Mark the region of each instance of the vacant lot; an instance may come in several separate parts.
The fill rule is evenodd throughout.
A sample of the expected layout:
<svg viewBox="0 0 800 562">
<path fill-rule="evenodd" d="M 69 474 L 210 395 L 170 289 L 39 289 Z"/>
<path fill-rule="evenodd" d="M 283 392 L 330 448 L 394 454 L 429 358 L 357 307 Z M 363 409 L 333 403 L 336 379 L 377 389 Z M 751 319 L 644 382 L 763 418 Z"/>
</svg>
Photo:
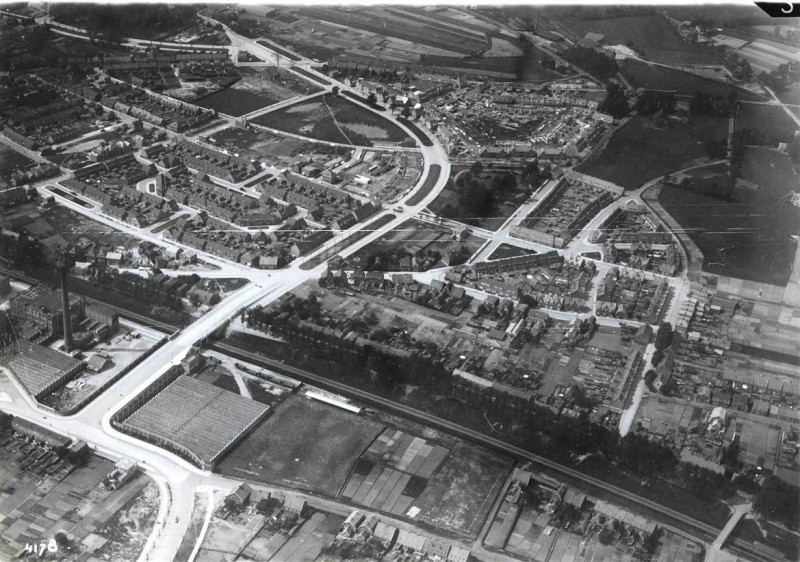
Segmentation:
<svg viewBox="0 0 800 562">
<path fill-rule="evenodd" d="M 509 460 L 483 449 L 459 443 L 433 477 L 415 504 L 420 510 L 420 519 L 433 525 L 472 535 L 478 532 L 504 482 L 510 467 Z"/>
<path fill-rule="evenodd" d="M 680 71 L 660 66 L 651 66 L 643 62 L 628 59 L 620 63 L 620 71 L 632 86 L 663 90 L 675 90 L 679 95 L 692 96 L 695 91 L 701 91 L 712 95 L 727 96 L 731 89 L 735 89 L 740 99 L 751 100 L 759 100 L 763 99 L 752 92 L 726 84 L 722 82 L 702 77 L 695 74 Z"/>
<path fill-rule="evenodd" d="M 777 96 L 783 103 L 796 104 L 800 104 L 800 81 L 792 84 L 780 92 L 776 92 Z"/>
<path fill-rule="evenodd" d="M 254 123 L 279 130 L 337 143 L 372 146 L 373 141 L 403 142 L 411 140 L 400 127 L 376 114 L 342 97 L 329 95 L 322 96 L 270 112 L 253 120 Z"/>
<path fill-rule="evenodd" d="M 535 251 L 503 243 L 489 256 L 488 260 L 495 260 L 513 257 L 536 254 Z"/>
<path fill-rule="evenodd" d="M 297 96 L 310 94 L 319 91 L 319 87 L 289 71 L 282 68 L 268 67 L 258 68 L 240 68 L 242 78 L 231 86 L 195 101 L 199 106 L 237 117 Z"/>
<path fill-rule="evenodd" d="M 740 170 L 740 177 L 759 186 L 758 191 L 736 190 L 736 201 L 730 202 L 692 193 L 681 189 L 668 187 L 662 189 L 659 201 L 689 233 L 704 255 L 703 269 L 712 273 L 749 280 L 785 286 L 790 275 L 796 243 L 788 236 L 800 233 L 800 209 L 788 203 L 787 196 L 800 182 L 786 156 L 766 149 L 747 149 Z"/>
<path fill-rule="evenodd" d="M 361 418 L 337 408 L 296 395 L 289 398 L 265 421 L 261 424 L 232 451 L 218 466 L 218 471 L 238 478 L 245 478 L 303 489 L 332 496 L 336 495 L 346 480 L 352 465 L 364 449 L 383 429 L 385 425 L 366 418 Z"/>
<path fill-rule="evenodd" d="M 613 134 L 605 150 L 577 168 L 581 172 L 607 180 L 629 189 L 634 189 L 653 179 L 689 166 L 698 158 L 710 157 L 709 148 L 719 151 L 721 143 L 727 142 L 728 120 L 723 118 L 694 116 L 690 124 L 677 124 L 671 129 L 665 130 L 653 128 L 648 117 L 637 115 Z"/>
<path fill-rule="evenodd" d="M 664 64 L 676 65 L 697 64 L 708 64 L 714 61 L 714 53 L 684 40 L 662 15 L 647 15 L 643 16 L 618 17 L 606 19 L 593 19 L 559 18 L 559 21 L 567 26 L 574 32 L 576 37 L 583 37 L 588 31 L 605 35 L 604 45 L 625 45 L 632 41 L 634 49 L 644 53 L 645 58 Z"/>
</svg>

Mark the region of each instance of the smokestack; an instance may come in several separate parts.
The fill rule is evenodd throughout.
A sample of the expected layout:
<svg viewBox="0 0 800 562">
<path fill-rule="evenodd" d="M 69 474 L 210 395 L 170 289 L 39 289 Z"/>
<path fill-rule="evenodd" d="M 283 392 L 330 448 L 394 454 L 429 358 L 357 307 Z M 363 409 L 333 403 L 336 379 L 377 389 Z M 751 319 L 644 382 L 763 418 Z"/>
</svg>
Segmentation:
<svg viewBox="0 0 800 562">
<path fill-rule="evenodd" d="M 67 269 L 66 264 L 62 261 L 60 264 L 59 271 L 61 279 L 62 301 L 63 320 L 64 346 L 66 352 L 70 352 L 72 343 L 72 331 L 70 310 L 69 301 L 69 295 L 67 281 Z"/>
</svg>

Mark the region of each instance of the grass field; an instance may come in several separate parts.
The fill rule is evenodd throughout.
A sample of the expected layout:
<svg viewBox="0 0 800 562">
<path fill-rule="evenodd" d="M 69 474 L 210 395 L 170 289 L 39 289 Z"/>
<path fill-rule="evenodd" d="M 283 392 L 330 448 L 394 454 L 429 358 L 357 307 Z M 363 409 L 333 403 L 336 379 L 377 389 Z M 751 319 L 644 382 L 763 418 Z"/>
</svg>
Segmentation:
<svg viewBox="0 0 800 562">
<path fill-rule="evenodd" d="M 220 462 L 217 471 L 238 478 L 245 478 L 303 489 L 331 496 L 335 496 L 346 480 L 353 464 L 365 448 L 384 428 L 383 424 L 344 411 L 328 405 L 295 394 L 276 408 L 273 414 L 255 429 Z"/>
<path fill-rule="evenodd" d="M 776 94 L 780 100 L 784 103 L 796 104 L 800 104 L 800 81 L 792 84 L 780 92 L 776 92 Z"/>
<path fill-rule="evenodd" d="M 578 171 L 610 181 L 628 189 L 635 189 L 652 179 L 690 166 L 695 159 L 709 156 L 706 142 L 723 142 L 727 139 L 728 127 L 728 120 L 724 118 L 693 116 L 690 124 L 676 124 L 674 128 L 667 130 L 653 129 L 648 117 L 637 115 L 613 134 L 607 146 L 603 152 L 577 167 Z"/>
<path fill-rule="evenodd" d="M 239 69 L 243 78 L 229 87 L 204 97 L 193 102 L 199 106 L 237 117 L 291 98 L 297 96 L 309 94 L 320 91 L 319 86 L 299 77 L 295 74 L 282 68 L 267 67 Z"/>
<path fill-rule="evenodd" d="M 747 104 L 742 104 L 736 115 L 736 130 L 751 129 L 765 133 L 767 140 L 777 142 L 766 142 L 770 145 L 776 146 L 778 142 L 790 142 L 794 134 L 800 127 L 781 107 Z M 763 144 L 759 142 L 755 144 Z"/>
<path fill-rule="evenodd" d="M 342 97 L 327 95 L 319 97 L 273 111 L 256 118 L 252 122 L 271 128 L 332 142 L 351 144 L 371 143 L 375 141 L 402 142 L 410 139 L 400 127 L 376 114 Z"/>
<path fill-rule="evenodd" d="M 4 178 L 9 177 L 12 172 L 16 169 L 24 169 L 35 163 L 26 156 L 14 150 L 8 146 L 0 142 L 0 175 Z"/>
<path fill-rule="evenodd" d="M 574 31 L 576 36 L 582 38 L 588 31 L 605 35 L 604 45 L 625 45 L 631 40 L 635 49 L 644 51 L 645 58 L 664 64 L 676 65 L 693 64 L 708 64 L 714 61 L 713 53 L 684 40 L 662 15 L 646 15 L 601 19 L 590 19 L 562 18 L 558 20 Z"/>
<path fill-rule="evenodd" d="M 663 90 L 675 90 L 679 95 L 692 96 L 695 91 L 701 91 L 711 95 L 727 96 L 731 89 L 736 89 L 739 99 L 750 100 L 759 100 L 764 99 L 749 91 L 729 85 L 719 81 L 706 78 L 690 73 L 659 66 L 651 66 L 642 62 L 628 59 L 620 63 L 620 71 L 632 86 Z"/>
<path fill-rule="evenodd" d="M 758 191 L 736 190 L 737 201 L 729 202 L 671 187 L 663 188 L 658 201 L 685 228 L 704 256 L 703 270 L 732 277 L 785 286 L 790 274 L 796 244 L 788 235 L 800 233 L 800 209 L 788 203 L 788 194 L 800 184 L 800 179 L 793 171 L 787 156 L 766 149 L 747 149 L 740 170 L 740 177 L 760 185 Z"/>
</svg>

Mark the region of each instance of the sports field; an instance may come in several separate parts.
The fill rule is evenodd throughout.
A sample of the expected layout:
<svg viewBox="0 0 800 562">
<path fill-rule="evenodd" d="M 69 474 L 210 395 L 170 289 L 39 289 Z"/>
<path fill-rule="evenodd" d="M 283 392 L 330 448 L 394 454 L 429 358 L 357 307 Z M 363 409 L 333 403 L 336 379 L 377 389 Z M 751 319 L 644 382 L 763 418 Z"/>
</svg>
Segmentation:
<svg viewBox="0 0 800 562">
<path fill-rule="evenodd" d="M 230 452 L 217 466 L 218 472 L 237 478 L 243 478 L 306 490 L 334 497 L 347 479 L 353 463 L 385 426 L 380 423 L 310 399 L 300 395 L 290 397 L 275 409 L 274 413 L 257 427 Z"/>
</svg>

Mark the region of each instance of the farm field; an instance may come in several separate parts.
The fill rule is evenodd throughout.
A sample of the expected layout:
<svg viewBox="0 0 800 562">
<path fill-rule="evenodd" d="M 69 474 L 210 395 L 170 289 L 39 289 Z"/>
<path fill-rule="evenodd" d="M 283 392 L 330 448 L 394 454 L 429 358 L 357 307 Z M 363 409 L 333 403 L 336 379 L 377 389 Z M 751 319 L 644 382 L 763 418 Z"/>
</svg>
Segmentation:
<svg viewBox="0 0 800 562">
<path fill-rule="evenodd" d="M 439 216 L 452 219 L 470 225 L 494 231 L 498 229 L 513 212 L 528 199 L 532 191 L 523 183 L 520 172 L 510 172 L 503 170 L 485 170 L 479 174 L 475 175 L 466 167 L 453 166 L 447 186 L 429 206 L 429 210 Z M 457 178 L 465 178 L 459 181 L 468 182 L 474 180 L 480 183 L 483 187 L 491 192 L 493 199 L 485 217 L 477 216 L 462 204 L 469 201 L 459 197 L 459 192 L 465 188 L 457 186 L 454 181 Z M 512 189 L 503 189 L 495 184 L 508 173 L 512 174 L 514 179 Z"/>
<path fill-rule="evenodd" d="M 694 115 L 690 124 L 676 124 L 674 128 L 667 130 L 653 129 L 648 117 L 637 115 L 613 134 L 605 150 L 577 167 L 578 171 L 615 183 L 627 189 L 636 189 L 650 180 L 692 165 L 694 161 L 702 158 L 710 159 L 709 148 L 716 152 L 722 146 L 723 158 L 728 129 L 728 119 Z"/>
<path fill-rule="evenodd" d="M 279 130 L 311 137 L 320 140 L 348 144 L 371 146 L 375 142 L 384 142 L 399 143 L 404 141 L 411 142 L 410 138 L 400 127 L 376 114 L 340 96 L 323 95 L 299 103 L 270 112 L 253 119 L 253 123 Z"/>
<path fill-rule="evenodd" d="M 218 472 L 237 478 L 244 478 L 302 489 L 331 496 L 335 496 L 348 477 L 351 467 L 361 453 L 384 428 L 383 424 L 298 395 L 290 397 L 274 410 L 271 416 L 257 427 L 218 464 Z"/>
<path fill-rule="evenodd" d="M 387 7 L 355 7 L 340 9 L 319 6 L 302 8 L 298 13 L 307 18 L 340 25 L 373 33 L 383 36 L 387 36 L 439 49 L 452 51 L 466 55 L 485 49 L 487 45 L 483 33 L 453 26 L 445 26 L 441 21 L 429 20 L 424 16 L 417 15 L 412 12 L 403 12 Z"/>
<path fill-rule="evenodd" d="M 720 96 L 726 96 L 734 87 L 719 81 L 701 77 L 695 74 L 680 71 L 660 66 L 651 66 L 643 62 L 628 59 L 620 63 L 620 71 L 633 87 L 642 87 L 660 90 L 676 90 L 678 95 L 687 96 L 692 96 L 695 91 L 701 91 L 708 94 Z M 739 99 L 758 101 L 764 99 L 750 91 L 740 88 L 736 88 Z"/>
<path fill-rule="evenodd" d="M 24 169 L 35 163 L 34 161 L 22 154 L 14 150 L 0 141 L 0 176 L 4 177 L 10 177 L 11 173 L 16 169 Z"/>
<path fill-rule="evenodd" d="M 741 131 L 748 129 L 753 130 L 753 139 L 745 139 L 744 144 L 754 144 L 776 146 L 780 142 L 790 142 L 796 130 L 800 128 L 781 107 L 749 104 L 742 104 L 736 115 L 736 129 Z"/>
<path fill-rule="evenodd" d="M 644 51 L 644 57 L 655 62 L 672 65 L 707 64 L 714 62 L 715 58 L 712 52 L 684 40 L 663 15 L 650 15 L 597 19 L 557 18 L 559 22 L 573 31 L 576 38 L 582 38 L 588 31 L 605 35 L 604 45 L 625 45 L 632 42 L 635 49 Z"/>
<path fill-rule="evenodd" d="M 671 187 L 662 188 L 659 199 L 662 206 L 685 228 L 704 256 L 703 271 L 758 282 L 785 286 L 790 275 L 796 243 L 788 236 L 800 233 L 800 209 L 787 202 L 788 194 L 800 183 L 800 179 L 793 171 L 788 156 L 767 149 L 749 148 L 745 152 L 739 173 L 740 177 L 759 186 L 756 191 L 740 189 L 736 191 L 736 201 L 729 202 Z"/>
<path fill-rule="evenodd" d="M 291 98 L 320 91 L 319 87 L 289 71 L 282 68 L 266 67 L 249 68 L 245 67 L 240 69 L 242 76 L 240 80 L 231 86 L 197 100 L 194 103 L 202 107 L 237 117 Z"/>
</svg>

